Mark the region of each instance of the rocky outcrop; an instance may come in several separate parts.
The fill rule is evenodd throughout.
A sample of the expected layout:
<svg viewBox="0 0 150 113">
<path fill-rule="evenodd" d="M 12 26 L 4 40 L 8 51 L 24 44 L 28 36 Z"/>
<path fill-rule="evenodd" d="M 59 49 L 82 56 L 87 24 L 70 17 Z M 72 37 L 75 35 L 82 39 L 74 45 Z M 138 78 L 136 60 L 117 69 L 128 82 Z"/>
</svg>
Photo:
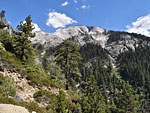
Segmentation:
<svg viewBox="0 0 150 113">
<path fill-rule="evenodd" d="M 110 55 L 114 57 L 115 57 L 121 53 L 122 53 L 130 49 L 135 50 L 136 47 L 142 43 L 142 40 L 141 39 L 137 39 L 135 36 L 133 39 L 133 37 L 127 34 L 125 35 L 120 35 L 120 39 L 117 41 L 116 41 L 109 43 L 106 44 L 105 48 Z"/>
<path fill-rule="evenodd" d="M 9 104 L 0 104 L 0 113 L 29 113 L 28 110 L 23 107 Z"/>
<path fill-rule="evenodd" d="M 39 44 L 43 46 L 45 48 L 54 47 L 60 44 L 64 40 L 66 40 L 73 37 L 74 38 L 78 40 L 75 40 L 81 45 L 83 45 L 88 42 L 93 42 L 97 41 L 99 44 L 100 42 L 103 47 L 106 42 L 108 38 L 104 33 L 107 33 L 107 30 L 97 27 L 91 26 L 92 27 L 88 26 L 70 26 L 64 29 L 62 29 L 54 33 L 46 33 L 42 31 L 40 31 L 36 32 L 36 37 L 34 38 L 29 39 L 31 40 L 33 44 Z"/>
<path fill-rule="evenodd" d="M 150 42 L 150 38 L 145 36 L 133 33 L 121 32 L 111 31 L 103 29 L 98 27 L 92 26 L 69 26 L 69 27 L 56 31 L 58 32 L 52 33 L 46 33 L 42 31 L 40 31 L 36 32 L 36 37 L 31 39 L 30 39 L 35 48 L 39 48 L 39 50 L 44 50 L 42 51 L 41 52 L 41 56 L 45 56 L 43 54 L 47 53 L 44 51 L 49 51 L 49 48 L 58 46 L 58 45 L 62 43 L 63 40 L 69 40 L 74 42 L 80 46 L 82 46 L 87 43 L 89 43 L 100 44 L 107 52 L 112 58 L 116 58 L 119 54 L 130 49 L 134 49 L 133 50 L 138 46 L 145 43 L 149 43 Z"/>
<path fill-rule="evenodd" d="M 14 30 L 10 25 L 5 19 L 1 19 L 0 17 L 0 29 L 2 29 L 6 31 L 10 34 L 13 34 Z"/>
<path fill-rule="evenodd" d="M 3 70 L 0 70 L 0 74 L 2 74 L 6 77 L 8 77 L 12 79 L 16 85 L 17 86 L 17 90 L 16 94 L 18 94 L 14 97 L 12 98 L 14 99 L 18 102 L 24 101 L 29 102 L 34 101 L 33 94 L 38 91 L 39 91 L 39 89 L 39 88 L 36 88 L 33 87 L 28 84 L 29 81 L 25 78 L 20 75 L 19 73 L 15 72 L 8 71 L 5 67 Z M 54 94 L 58 94 L 59 90 L 58 88 L 44 87 L 40 88 L 40 89 L 47 90 L 48 90 L 52 93 Z M 48 105 L 45 103 L 39 103 L 39 106 L 44 107 Z"/>
<path fill-rule="evenodd" d="M 5 70 L 1 71 L 0 72 L 1 73 L 5 76 L 10 77 L 14 82 L 18 88 L 17 92 L 17 96 L 13 98 L 17 101 L 25 101 L 29 102 L 34 100 L 33 95 L 35 92 L 39 90 L 38 88 L 34 88 L 28 84 L 28 82 L 26 78 L 22 77 L 19 73 L 13 72 L 7 71 L 9 70 L 3 69 Z"/>
</svg>

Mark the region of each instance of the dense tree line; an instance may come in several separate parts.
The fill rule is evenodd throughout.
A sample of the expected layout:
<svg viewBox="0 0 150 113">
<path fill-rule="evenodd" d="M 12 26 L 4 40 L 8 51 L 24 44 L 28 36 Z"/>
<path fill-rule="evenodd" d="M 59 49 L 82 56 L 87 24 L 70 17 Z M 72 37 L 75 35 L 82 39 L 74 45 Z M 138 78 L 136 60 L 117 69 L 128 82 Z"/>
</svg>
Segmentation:
<svg viewBox="0 0 150 113">
<path fill-rule="evenodd" d="M 119 74 L 118 69 L 113 69 L 112 65 L 107 53 L 106 52 L 100 45 L 96 45 L 91 43 L 88 43 L 80 48 L 80 52 L 82 57 L 83 57 L 82 64 L 80 65 L 80 69 L 82 76 L 82 80 L 83 84 L 81 84 L 84 93 L 86 91 L 86 95 L 84 95 L 82 108 L 86 110 L 87 108 L 88 112 L 86 113 L 91 113 L 91 112 L 95 113 L 99 111 L 93 111 L 96 110 L 98 106 L 102 106 L 99 108 L 104 111 L 99 112 L 114 113 L 124 113 L 128 112 L 131 113 L 135 112 L 135 113 L 140 109 L 139 100 L 135 97 L 136 93 L 136 92 L 132 86 L 127 82 L 125 80 L 121 79 L 120 72 Z M 94 102 L 95 101 L 97 102 L 97 107 L 96 105 L 92 111 L 90 108 Z M 101 100 L 101 105 L 98 104 L 98 100 L 100 100 Z M 90 91 L 90 89 L 94 90 L 96 91 Z M 97 100 L 93 99 L 98 98 L 100 98 Z M 88 89 L 86 90 L 86 88 L 90 88 Z M 92 92 L 91 95 L 90 94 L 90 92 Z M 97 95 L 99 97 L 95 97 Z M 89 84 L 93 83 L 92 84 L 92 85 Z M 92 96 L 94 94 L 95 96 Z M 86 96 L 89 95 L 90 95 L 90 96 Z M 88 98 L 91 97 L 93 98 Z"/>
<path fill-rule="evenodd" d="M 150 50 L 149 52 L 150 47 L 148 46 L 139 46 L 139 47 L 134 50 L 136 51 L 130 50 L 128 51 L 119 55 L 118 57 L 118 61 L 120 65 L 119 66 L 119 70 L 120 74 L 125 81 L 129 81 L 129 82 L 133 87 L 137 89 L 137 93 L 141 95 L 140 100 L 140 101 L 142 104 L 144 100 L 144 102 L 143 106 L 148 106 L 150 105 L 149 103 L 150 93 L 150 63 L 149 65 L 150 59 Z M 149 107 L 148 107 L 145 109 L 150 109 Z"/>
<path fill-rule="evenodd" d="M 109 34 L 109 38 L 107 42 L 108 43 L 116 42 L 124 40 L 126 40 L 126 38 L 124 36 L 128 35 L 132 37 L 130 38 L 134 38 L 132 39 L 137 38 L 140 42 L 141 43 L 144 41 L 150 41 L 150 38 L 144 35 L 134 33 L 130 33 L 121 31 L 110 31 L 108 32 Z"/>
</svg>

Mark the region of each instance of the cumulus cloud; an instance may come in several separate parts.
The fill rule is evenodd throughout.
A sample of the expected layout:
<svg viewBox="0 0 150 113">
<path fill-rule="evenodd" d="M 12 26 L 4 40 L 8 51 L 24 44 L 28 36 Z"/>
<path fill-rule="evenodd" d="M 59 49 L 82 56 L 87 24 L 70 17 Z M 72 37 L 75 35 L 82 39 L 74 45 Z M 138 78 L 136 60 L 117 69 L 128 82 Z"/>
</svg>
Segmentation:
<svg viewBox="0 0 150 113">
<path fill-rule="evenodd" d="M 89 9 L 90 7 L 90 5 L 82 5 L 81 8 L 84 9 Z"/>
<path fill-rule="evenodd" d="M 41 30 L 37 24 L 36 23 L 32 23 L 34 28 L 33 31 L 33 32 L 40 31 L 41 31 Z"/>
<path fill-rule="evenodd" d="M 131 25 L 127 25 L 126 28 L 127 26 L 127 30 L 125 31 L 132 33 L 137 33 L 142 34 L 148 36 L 150 36 L 150 14 L 145 16 L 139 17 L 134 23 L 133 21 Z"/>
<path fill-rule="evenodd" d="M 68 3 L 70 2 L 66 1 L 65 2 L 60 5 L 62 6 L 66 6 L 70 4 Z"/>
<path fill-rule="evenodd" d="M 69 17 L 65 14 L 59 13 L 55 11 L 53 11 L 49 13 L 48 16 L 49 16 L 46 23 L 47 26 L 51 26 L 55 28 L 61 28 L 66 27 L 64 26 L 71 24 L 76 23 L 78 22 Z"/>
<path fill-rule="evenodd" d="M 81 8 L 84 9 L 88 6 L 85 5 L 82 5 Z"/>
</svg>

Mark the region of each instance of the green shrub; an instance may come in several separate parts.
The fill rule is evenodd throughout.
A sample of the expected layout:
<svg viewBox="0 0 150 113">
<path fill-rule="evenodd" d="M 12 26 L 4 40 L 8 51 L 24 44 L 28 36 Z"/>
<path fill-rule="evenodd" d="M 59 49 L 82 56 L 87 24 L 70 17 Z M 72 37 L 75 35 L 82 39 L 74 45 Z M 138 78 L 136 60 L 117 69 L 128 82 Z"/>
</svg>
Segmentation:
<svg viewBox="0 0 150 113">
<path fill-rule="evenodd" d="M 33 86 L 38 86 L 42 87 L 43 85 L 41 82 L 42 77 L 41 76 L 41 75 L 35 72 L 32 72 L 27 74 L 27 79 L 30 80 L 29 84 Z"/>
<path fill-rule="evenodd" d="M 33 72 L 37 73 L 42 76 L 46 76 L 46 74 L 42 68 L 41 66 L 34 64 L 34 61 L 33 64 L 30 64 L 24 65 L 25 70 L 26 68 L 27 73 L 29 73 Z"/>
<path fill-rule="evenodd" d="M 11 98 L 5 97 L 0 97 L 0 103 L 6 104 L 10 104 L 17 105 L 17 102 Z"/>
<path fill-rule="evenodd" d="M 4 77 L 2 73 L 0 73 L 0 86 L 2 83 L 2 81 Z"/>
<path fill-rule="evenodd" d="M 68 90 L 67 93 L 69 97 L 69 98 L 72 102 L 76 102 L 80 101 L 80 97 L 78 93 L 74 91 L 70 90 Z"/>
<path fill-rule="evenodd" d="M 29 112 L 35 111 L 37 113 L 47 113 L 47 110 L 46 112 L 45 108 L 38 107 L 40 106 L 35 102 L 21 102 L 17 104 L 20 106 L 22 106 L 29 110 Z"/>
<path fill-rule="evenodd" d="M 48 86 L 55 87 L 56 86 L 55 82 L 51 81 L 50 78 L 46 77 L 47 78 L 43 78 L 41 81 L 41 83 L 44 85 L 42 86 L 50 87 Z"/>
<path fill-rule="evenodd" d="M 10 52 L 14 52 L 13 43 L 13 38 L 14 40 L 13 36 L 12 36 L 7 32 L 3 30 L 0 30 L 0 41 L 3 45 L 6 50 Z"/>
<path fill-rule="evenodd" d="M 57 99 L 56 100 L 56 95 L 51 93 L 50 91 L 46 90 L 39 90 L 38 92 L 34 93 L 34 95 L 33 96 L 36 101 L 40 103 L 42 102 L 43 104 L 43 102 L 49 104 L 50 105 L 55 104 Z"/>
<path fill-rule="evenodd" d="M 51 87 L 56 86 L 54 82 L 49 79 L 51 78 L 47 77 L 50 75 L 47 75 L 43 76 L 38 73 L 34 72 L 29 73 L 27 75 L 27 79 L 30 81 L 29 84 L 35 87 L 36 86 L 40 87 L 47 86 L 45 87 L 53 86 Z"/>
<path fill-rule="evenodd" d="M 6 51 L 5 48 L 4 48 L 2 43 L 0 41 L 0 51 Z"/>
<path fill-rule="evenodd" d="M 18 71 L 20 70 L 23 69 L 21 62 L 15 55 L 16 54 L 9 53 L 11 52 L 4 51 L 0 51 L 0 55 L 1 53 L 0 58 L 0 62 L 6 65 L 7 69 L 10 70 L 13 68 L 17 69 L 15 70 Z"/>
<path fill-rule="evenodd" d="M 3 77 L 2 79 L 4 80 L 1 80 L 0 89 L 0 96 L 3 96 L 5 97 L 8 96 L 6 97 L 11 96 L 15 96 L 16 94 L 16 86 L 13 82 L 9 77 Z"/>
</svg>

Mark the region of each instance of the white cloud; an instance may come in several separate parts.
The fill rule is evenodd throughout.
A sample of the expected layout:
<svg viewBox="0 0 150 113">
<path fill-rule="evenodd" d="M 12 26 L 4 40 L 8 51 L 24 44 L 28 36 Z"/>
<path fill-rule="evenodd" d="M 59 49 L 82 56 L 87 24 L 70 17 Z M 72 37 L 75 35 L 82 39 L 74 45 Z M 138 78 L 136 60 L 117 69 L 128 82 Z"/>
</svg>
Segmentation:
<svg viewBox="0 0 150 113">
<path fill-rule="evenodd" d="M 85 5 L 82 5 L 81 8 L 84 9 L 88 6 Z"/>
<path fill-rule="evenodd" d="M 70 4 L 68 3 L 70 2 L 66 1 L 65 2 L 60 5 L 62 6 L 66 6 Z"/>
<path fill-rule="evenodd" d="M 55 11 L 53 11 L 49 13 L 48 16 L 49 16 L 46 23 L 47 26 L 51 26 L 55 28 L 61 28 L 66 27 L 64 26 L 71 24 L 76 23 L 78 22 L 69 17 L 65 14 L 59 13 Z"/>
<path fill-rule="evenodd" d="M 127 25 L 126 28 L 127 26 L 127 30 L 125 31 L 132 33 L 137 33 L 142 34 L 148 36 L 150 36 L 150 14 L 145 16 L 140 17 L 134 22 L 132 22 L 132 25 Z"/>
<path fill-rule="evenodd" d="M 82 5 L 81 8 L 84 9 L 89 9 L 90 7 L 90 5 Z"/>
<path fill-rule="evenodd" d="M 74 3 L 78 3 L 78 1 L 76 0 L 74 0 Z"/>
<path fill-rule="evenodd" d="M 34 28 L 33 31 L 33 32 L 40 31 L 41 31 L 41 30 L 37 24 L 36 23 L 32 23 Z"/>
</svg>

